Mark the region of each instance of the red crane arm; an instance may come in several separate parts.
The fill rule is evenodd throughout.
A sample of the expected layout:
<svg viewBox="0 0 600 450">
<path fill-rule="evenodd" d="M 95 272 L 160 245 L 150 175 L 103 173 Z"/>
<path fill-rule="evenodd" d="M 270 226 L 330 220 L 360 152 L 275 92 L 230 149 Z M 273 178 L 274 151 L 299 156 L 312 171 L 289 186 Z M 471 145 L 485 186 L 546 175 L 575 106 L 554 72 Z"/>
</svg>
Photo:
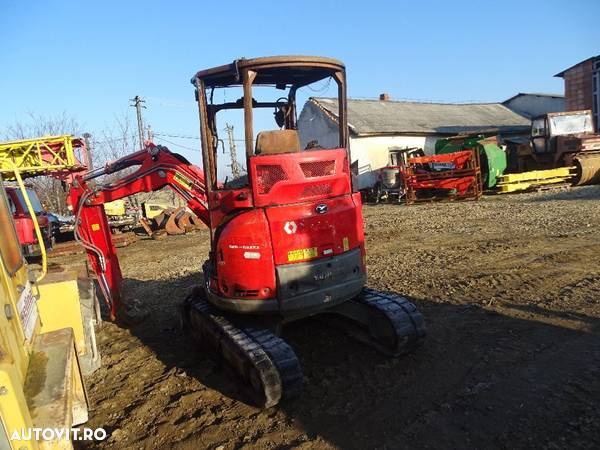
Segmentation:
<svg viewBox="0 0 600 450">
<path fill-rule="evenodd" d="M 104 203 L 123 198 L 139 192 L 152 192 L 167 186 L 179 195 L 189 207 L 205 224 L 209 225 L 209 218 L 203 173 L 201 169 L 191 164 L 180 155 L 171 152 L 165 147 L 148 143 L 145 149 L 112 162 L 101 168 L 76 177 L 70 187 L 70 204 L 76 216 L 75 237 L 85 248 L 92 268 L 96 274 L 103 295 L 109 304 L 112 316 L 116 314 L 121 298 L 122 274 L 104 208 Z M 133 172 L 104 184 L 90 185 L 89 181 L 100 176 L 113 174 L 131 167 L 139 167 Z"/>
</svg>

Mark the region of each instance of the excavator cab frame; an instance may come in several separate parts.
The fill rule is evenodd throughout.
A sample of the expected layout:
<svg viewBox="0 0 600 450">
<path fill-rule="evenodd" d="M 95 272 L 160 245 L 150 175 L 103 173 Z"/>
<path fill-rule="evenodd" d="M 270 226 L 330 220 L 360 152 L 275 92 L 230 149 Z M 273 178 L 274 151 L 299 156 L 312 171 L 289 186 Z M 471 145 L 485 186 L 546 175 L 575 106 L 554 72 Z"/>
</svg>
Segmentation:
<svg viewBox="0 0 600 450">
<path fill-rule="evenodd" d="M 260 58 L 235 60 L 233 63 L 198 72 L 192 79 L 199 110 L 203 165 L 206 179 L 206 188 L 210 210 L 222 207 L 223 203 L 233 203 L 228 210 L 253 206 L 250 201 L 237 204 L 230 199 L 250 199 L 248 187 L 252 185 L 252 173 L 248 173 L 248 182 L 244 188 L 239 189 L 233 188 L 227 183 L 221 183 L 217 176 L 217 162 L 216 157 L 220 140 L 217 131 L 217 113 L 223 110 L 239 109 L 243 110 L 246 167 L 251 167 L 251 159 L 255 156 L 266 153 L 255 145 L 254 122 L 254 110 L 258 108 L 276 108 L 275 119 L 280 129 L 272 132 L 268 135 L 256 135 L 256 143 L 265 142 L 271 152 L 282 153 L 290 153 L 298 150 L 293 133 L 298 131 L 297 122 L 296 94 L 300 88 L 330 78 L 337 83 L 339 112 L 337 121 L 339 132 L 338 148 L 348 149 L 348 134 L 346 106 L 346 81 L 344 64 L 334 59 L 303 56 L 280 56 Z M 253 88 L 260 87 L 272 87 L 280 91 L 288 90 L 287 95 L 270 102 L 256 101 L 253 97 Z M 243 96 L 236 101 L 217 104 L 213 102 L 215 90 L 242 86 Z M 215 217 L 210 229 L 218 227 L 224 217 Z M 235 192 L 210 195 L 213 191 L 233 191 Z"/>
<path fill-rule="evenodd" d="M 244 130 L 246 153 L 248 159 L 255 154 L 253 127 L 253 108 L 280 108 L 281 118 L 276 117 L 279 126 L 286 130 L 297 130 L 296 112 L 296 94 L 298 89 L 331 77 L 335 80 L 338 87 L 338 110 L 339 148 L 348 148 L 348 139 L 345 66 L 340 61 L 328 58 L 301 56 L 280 56 L 237 60 L 233 63 L 198 72 L 191 81 L 196 88 L 196 98 L 198 102 L 203 153 L 203 163 L 206 170 L 208 192 L 219 188 L 217 184 L 215 155 L 217 150 L 216 113 L 224 109 L 244 109 Z M 274 102 L 257 102 L 253 97 L 253 88 L 259 86 L 271 86 L 279 90 L 289 89 L 286 103 Z M 214 89 L 242 86 L 244 96 L 235 102 L 213 103 Z"/>
</svg>

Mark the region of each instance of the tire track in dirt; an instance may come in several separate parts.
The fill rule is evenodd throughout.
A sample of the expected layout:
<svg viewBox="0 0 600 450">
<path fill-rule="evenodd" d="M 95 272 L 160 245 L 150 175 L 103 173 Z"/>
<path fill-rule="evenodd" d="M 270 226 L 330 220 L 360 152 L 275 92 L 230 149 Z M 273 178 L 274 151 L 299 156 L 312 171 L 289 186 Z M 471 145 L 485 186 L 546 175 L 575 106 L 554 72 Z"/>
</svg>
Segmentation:
<svg viewBox="0 0 600 450">
<path fill-rule="evenodd" d="M 93 409 L 89 426 L 104 426 L 112 436 L 106 442 L 91 444 L 87 448 L 163 448 L 176 449 L 301 448 L 305 449 L 342 448 L 597 448 L 600 434 L 599 412 L 600 254 L 600 187 L 591 187 L 566 192 L 486 198 L 479 202 L 406 206 L 384 205 L 364 207 L 370 286 L 400 292 L 412 298 L 425 315 L 429 334 L 425 347 L 403 359 L 389 360 L 312 319 L 293 324 L 285 330 L 285 336 L 296 350 L 304 367 L 306 387 L 303 397 L 263 412 L 245 404 L 233 377 L 199 351 L 176 327 L 176 305 L 200 278 L 199 269 L 208 249 L 207 233 L 168 238 L 163 241 L 143 241 L 119 250 L 129 293 L 153 311 L 150 319 L 128 330 L 109 323 L 99 335 L 105 365 L 87 381 Z"/>
</svg>

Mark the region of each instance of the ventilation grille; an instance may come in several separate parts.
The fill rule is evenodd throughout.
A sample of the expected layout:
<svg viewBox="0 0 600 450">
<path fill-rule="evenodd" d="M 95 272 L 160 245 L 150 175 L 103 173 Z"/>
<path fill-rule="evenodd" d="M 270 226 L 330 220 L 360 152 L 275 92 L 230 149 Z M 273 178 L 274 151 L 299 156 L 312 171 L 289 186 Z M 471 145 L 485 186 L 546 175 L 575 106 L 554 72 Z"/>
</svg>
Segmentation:
<svg viewBox="0 0 600 450">
<path fill-rule="evenodd" d="M 257 165 L 256 168 L 258 193 L 262 195 L 269 193 L 272 187 L 278 182 L 283 181 L 288 179 L 287 175 L 283 169 L 280 165 Z"/>
<path fill-rule="evenodd" d="M 301 163 L 300 165 L 302 170 L 305 177 L 309 178 L 327 176 L 335 174 L 335 160 L 329 160 L 327 161 L 321 161 Z"/>
<path fill-rule="evenodd" d="M 306 198 L 317 196 L 327 195 L 331 194 L 332 190 L 331 185 L 327 184 L 322 184 L 318 185 L 310 185 L 305 187 L 302 192 L 301 197 Z"/>
</svg>

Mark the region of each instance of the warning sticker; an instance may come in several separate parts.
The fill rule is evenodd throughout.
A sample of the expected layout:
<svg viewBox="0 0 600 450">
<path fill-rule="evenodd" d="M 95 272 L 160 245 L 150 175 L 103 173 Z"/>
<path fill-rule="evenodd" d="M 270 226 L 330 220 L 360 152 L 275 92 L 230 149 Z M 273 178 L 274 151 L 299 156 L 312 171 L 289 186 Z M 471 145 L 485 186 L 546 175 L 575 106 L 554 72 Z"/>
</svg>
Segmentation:
<svg viewBox="0 0 600 450">
<path fill-rule="evenodd" d="M 21 294 L 17 304 L 17 309 L 24 334 L 27 340 L 31 340 L 35 327 L 38 316 L 37 306 L 35 297 L 33 295 L 30 283 L 27 283 L 25 288 Z"/>
<path fill-rule="evenodd" d="M 185 187 L 189 190 L 191 190 L 193 185 L 192 181 L 183 175 L 181 175 L 178 171 L 174 176 L 173 178 L 176 182 Z"/>
<path fill-rule="evenodd" d="M 313 258 L 318 256 L 318 251 L 316 247 L 309 248 L 299 249 L 288 251 L 288 261 L 290 262 L 308 259 Z"/>
</svg>

